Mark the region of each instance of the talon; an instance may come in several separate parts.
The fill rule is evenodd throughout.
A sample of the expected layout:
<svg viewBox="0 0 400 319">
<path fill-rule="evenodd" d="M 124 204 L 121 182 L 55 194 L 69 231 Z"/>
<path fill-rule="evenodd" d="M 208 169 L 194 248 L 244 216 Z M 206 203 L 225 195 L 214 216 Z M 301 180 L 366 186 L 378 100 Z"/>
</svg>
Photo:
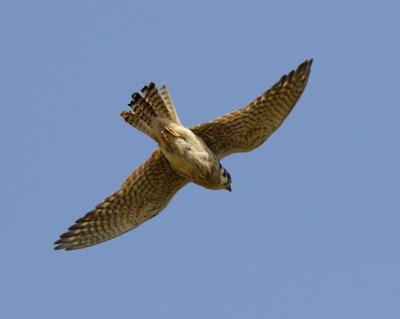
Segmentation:
<svg viewBox="0 0 400 319">
<path fill-rule="evenodd" d="M 170 134 L 175 137 L 181 137 L 181 135 L 169 127 L 166 126 L 164 127 L 166 131 Z"/>
<path fill-rule="evenodd" d="M 167 135 L 164 131 L 160 131 L 161 134 L 164 139 L 167 143 L 169 143 L 169 139 Z"/>
</svg>

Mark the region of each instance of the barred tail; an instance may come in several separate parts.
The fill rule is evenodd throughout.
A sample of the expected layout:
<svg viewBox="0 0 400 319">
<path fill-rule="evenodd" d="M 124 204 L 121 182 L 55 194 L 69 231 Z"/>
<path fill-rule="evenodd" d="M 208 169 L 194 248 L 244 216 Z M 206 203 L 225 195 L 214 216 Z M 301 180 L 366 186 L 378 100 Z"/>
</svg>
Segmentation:
<svg viewBox="0 0 400 319">
<path fill-rule="evenodd" d="M 160 90 L 160 94 L 173 118 L 173 121 L 178 124 L 182 124 L 181 123 L 177 114 L 176 111 L 175 107 L 173 103 L 169 92 L 166 85 L 164 84 L 163 84 Z"/>
<path fill-rule="evenodd" d="M 153 82 L 151 82 L 142 88 L 143 97 L 138 93 L 132 93 L 132 101 L 127 105 L 131 107 L 132 111 L 125 111 L 121 113 L 122 118 L 129 124 L 156 140 L 157 140 L 157 134 L 155 131 L 157 123 L 155 119 L 162 118 L 166 118 L 176 123 L 180 123 L 168 91 L 164 84 L 160 91 L 159 91 Z"/>
</svg>

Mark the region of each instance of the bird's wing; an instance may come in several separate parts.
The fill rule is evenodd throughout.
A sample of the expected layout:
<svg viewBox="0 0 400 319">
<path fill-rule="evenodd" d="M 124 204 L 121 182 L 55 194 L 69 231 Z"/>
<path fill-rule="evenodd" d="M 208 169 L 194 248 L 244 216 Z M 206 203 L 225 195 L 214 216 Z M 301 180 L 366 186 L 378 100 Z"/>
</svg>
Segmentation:
<svg viewBox="0 0 400 319">
<path fill-rule="evenodd" d="M 299 65 L 297 69 L 282 77 L 274 86 L 258 97 L 245 107 L 220 117 L 215 120 L 198 125 L 191 128 L 194 133 L 202 138 L 208 146 L 216 155 L 220 159 L 230 154 L 238 152 L 247 152 L 259 146 L 279 127 L 295 105 L 302 93 L 307 83 L 310 73 L 312 62 L 312 58 Z"/>
<path fill-rule="evenodd" d="M 170 166 L 168 161 L 162 154 L 160 150 L 155 150 L 149 159 L 140 165 L 123 183 L 120 189 L 108 197 L 93 210 L 78 220 L 55 242 L 56 246 L 55 249 L 63 249 L 70 250 L 82 248 L 97 244 L 120 235 L 138 226 L 144 222 L 158 214 L 169 202 L 175 193 L 181 188 L 189 182 L 176 173 Z"/>
</svg>

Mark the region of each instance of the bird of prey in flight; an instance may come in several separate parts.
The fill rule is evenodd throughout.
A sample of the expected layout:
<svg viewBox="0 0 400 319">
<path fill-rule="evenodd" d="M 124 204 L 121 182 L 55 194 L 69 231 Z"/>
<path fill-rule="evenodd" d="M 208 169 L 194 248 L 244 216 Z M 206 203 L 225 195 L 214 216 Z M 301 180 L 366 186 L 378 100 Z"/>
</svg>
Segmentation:
<svg viewBox="0 0 400 319">
<path fill-rule="evenodd" d="M 94 245 L 116 237 L 138 226 L 158 214 L 165 208 L 176 192 L 191 181 L 208 189 L 222 189 L 231 190 L 231 177 L 227 170 L 221 165 L 220 160 L 233 153 L 250 151 L 261 145 L 282 123 L 296 104 L 306 86 L 311 70 L 312 58 L 299 65 L 296 69 L 285 75 L 269 89 L 244 107 L 211 121 L 187 128 L 182 125 L 165 84 L 159 90 L 152 81 L 141 89 L 142 94 L 134 93 L 129 104 L 130 110 L 121 113 L 122 118 L 128 123 L 147 135 L 157 142 L 158 147 L 145 162 L 140 165 L 122 184 L 120 189 L 105 199 L 92 210 L 75 222 L 55 243 L 55 249 L 74 250 Z"/>
</svg>

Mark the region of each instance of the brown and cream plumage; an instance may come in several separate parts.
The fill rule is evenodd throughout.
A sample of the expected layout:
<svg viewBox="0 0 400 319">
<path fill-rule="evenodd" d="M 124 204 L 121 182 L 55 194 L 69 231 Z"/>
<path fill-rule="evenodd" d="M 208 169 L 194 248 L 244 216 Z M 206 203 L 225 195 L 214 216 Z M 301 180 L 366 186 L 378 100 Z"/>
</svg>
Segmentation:
<svg viewBox="0 0 400 319">
<path fill-rule="evenodd" d="M 124 120 L 152 138 L 158 143 L 159 148 L 124 181 L 120 189 L 110 196 L 83 217 L 77 220 L 55 243 L 55 249 L 73 250 L 94 245 L 113 238 L 134 228 L 156 215 L 165 208 L 175 193 L 189 182 L 193 182 L 204 187 L 212 189 L 230 189 L 231 179 L 229 174 L 219 161 L 226 156 L 233 153 L 250 151 L 260 145 L 281 125 L 300 97 L 308 81 L 312 63 L 312 58 L 301 64 L 297 69 L 282 77 L 275 85 L 246 106 L 212 121 L 200 124 L 189 129 L 182 126 L 165 85 L 159 91 L 152 82 L 142 89 L 143 96 L 134 92 L 130 105 L 132 111 L 120 113 Z"/>
</svg>

